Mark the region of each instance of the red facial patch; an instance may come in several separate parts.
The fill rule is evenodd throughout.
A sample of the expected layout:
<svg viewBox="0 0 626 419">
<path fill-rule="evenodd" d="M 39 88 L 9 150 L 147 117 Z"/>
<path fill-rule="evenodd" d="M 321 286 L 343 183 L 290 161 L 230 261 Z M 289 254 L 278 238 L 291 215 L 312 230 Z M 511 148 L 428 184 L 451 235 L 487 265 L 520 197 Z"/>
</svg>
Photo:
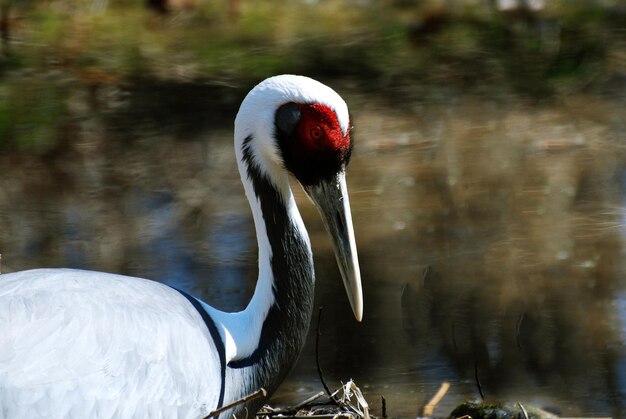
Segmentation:
<svg viewBox="0 0 626 419">
<path fill-rule="evenodd" d="M 298 154 L 304 154 L 320 152 L 332 152 L 336 153 L 340 156 L 344 156 L 350 149 L 350 139 L 349 134 L 343 135 L 341 128 L 336 116 L 335 112 L 325 105 L 317 104 L 307 104 L 305 105 L 298 105 L 301 113 L 300 121 L 297 132 L 297 136 L 300 140 L 296 147 L 299 148 Z"/>
<path fill-rule="evenodd" d="M 352 143 L 349 133 L 344 136 L 336 114 L 329 107 L 318 104 L 299 104 L 291 102 L 280 107 L 276 112 L 275 118 L 276 132 L 276 139 L 286 167 L 299 181 L 303 185 L 313 185 L 325 179 L 330 179 L 346 167 L 350 159 Z"/>
</svg>

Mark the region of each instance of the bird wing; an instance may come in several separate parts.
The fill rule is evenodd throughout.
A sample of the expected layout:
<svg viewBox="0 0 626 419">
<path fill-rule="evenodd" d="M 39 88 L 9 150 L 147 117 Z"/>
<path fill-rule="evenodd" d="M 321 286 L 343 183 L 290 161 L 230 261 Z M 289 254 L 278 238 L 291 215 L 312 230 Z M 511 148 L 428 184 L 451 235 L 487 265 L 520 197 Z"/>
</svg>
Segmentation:
<svg viewBox="0 0 626 419">
<path fill-rule="evenodd" d="M 221 388 L 220 363 L 214 344 L 200 315 L 184 296 L 175 290 L 153 281 L 94 272 L 67 270 L 35 270 L 0 276 L 0 417 L 54 417 L 101 418 L 148 417 L 153 418 L 202 417 L 214 408 Z"/>
</svg>

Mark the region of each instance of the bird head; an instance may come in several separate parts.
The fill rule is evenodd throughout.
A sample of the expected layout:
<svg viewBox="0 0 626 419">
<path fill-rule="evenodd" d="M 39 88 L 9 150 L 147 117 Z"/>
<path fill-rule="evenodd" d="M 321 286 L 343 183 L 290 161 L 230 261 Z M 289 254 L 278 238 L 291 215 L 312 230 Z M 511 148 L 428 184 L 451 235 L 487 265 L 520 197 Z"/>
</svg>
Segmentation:
<svg viewBox="0 0 626 419">
<path fill-rule="evenodd" d="M 269 78 L 253 88 L 243 101 L 235 121 L 236 152 L 241 165 L 244 145 L 248 147 L 254 164 L 273 182 L 279 190 L 289 184 L 284 180 L 288 172 L 298 181 L 317 208 L 333 243 L 335 254 L 352 309 L 357 320 L 361 321 L 363 306 L 360 273 L 345 177 L 345 171 L 350 159 L 353 144 L 350 134 L 350 119 L 346 102 L 333 90 L 324 84 L 303 76 L 283 75 Z"/>
</svg>

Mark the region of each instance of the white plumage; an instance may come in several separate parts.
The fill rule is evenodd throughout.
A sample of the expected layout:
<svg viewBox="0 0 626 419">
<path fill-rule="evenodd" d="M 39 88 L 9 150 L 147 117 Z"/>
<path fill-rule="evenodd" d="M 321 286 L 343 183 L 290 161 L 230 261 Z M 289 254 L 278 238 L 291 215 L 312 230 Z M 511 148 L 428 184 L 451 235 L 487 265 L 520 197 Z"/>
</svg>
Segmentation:
<svg viewBox="0 0 626 419">
<path fill-rule="evenodd" d="M 219 363 L 214 345 L 200 315 L 181 293 L 164 285 L 148 280 L 96 272 L 59 269 L 41 269 L 0 276 L 0 396 L 0 418 L 68 417 L 79 418 L 156 418 L 197 417 L 208 414 L 217 401 L 220 379 L 214 366 Z"/>
<path fill-rule="evenodd" d="M 340 269 L 357 320 L 363 315 L 360 276 L 344 173 L 350 155 L 349 118 L 346 104 L 332 89 L 309 78 L 286 75 L 267 79 L 252 90 L 242 104 L 235 122 L 235 147 L 242 181 L 253 213 L 259 249 L 259 276 L 254 295 L 245 310 L 237 313 L 223 313 L 182 292 L 153 281 L 105 273 L 60 269 L 40 269 L 0 275 L 0 419 L 73 418 L 203 418 L 210 412 L 263 387 L 271 394 L 294 364 L 305 339 L 312 311 L 314 276 L 310 242 L 289 185 L 288 166 L 294 167 L 293 155 L 306 165 L 312 159 L 320 165 L 307 166 L 306 180 L 293 173 L 318 208 L 332 237 Z M 260 398 L 223 413 L 221 417 L 255 412 L 265 400 Z M 306 130 L 297 130 L 301 124 L 327 136 L 313 141 Z"/>
</svg>

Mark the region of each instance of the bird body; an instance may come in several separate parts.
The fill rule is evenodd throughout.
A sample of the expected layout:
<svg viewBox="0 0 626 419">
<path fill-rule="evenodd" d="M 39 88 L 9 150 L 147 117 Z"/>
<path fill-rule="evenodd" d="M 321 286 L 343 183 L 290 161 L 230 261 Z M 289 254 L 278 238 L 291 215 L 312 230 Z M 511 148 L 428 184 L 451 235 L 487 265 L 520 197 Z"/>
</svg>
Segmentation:
<svg viewBox="0 0 626 419">
<path fill-rule="evenodd" d="M 349 118 L 346 103 L 329 87 L 306 77 L 285 75 L 268 79 L 256 86 L 243 101 L 235 121 L 235 148 L 242 181 L 254 218 L 259 254 L 259 275 L 254 294 L 243 312 L 224 313 L 183 292 L 149 280 L 97 272 L 59 269 L 33 270 L 0 275 L 0 418 L 203 418 L 214 410 L 262 388 L 271 395 L 295 363 L 306 338 L 312 312 L 315 280 L 310 242 L 289 185 L 290 174 L 298 180 L 318 208 L 333 241 L 337 260 L 355 316 L 360 320 L 363 312 L 360 277 L 344 172 L 350 156 Z M 222 417 L 255 413 L 267 399 L 258 398 L 222 413 Z"/>
<path fill-rule="evenodd" d="M 85 418 L 147 417 L 154 418 L 199 417 L 207 414 L 217 403 L 220 379 L 213 365 L 219 364 L 218 353 L 201 316 L 180 292 L 157 282 L 105 273 L 62 269 L 42 269 L 0 275 L 0 418 L 66 417 Z"/>
</svg>

